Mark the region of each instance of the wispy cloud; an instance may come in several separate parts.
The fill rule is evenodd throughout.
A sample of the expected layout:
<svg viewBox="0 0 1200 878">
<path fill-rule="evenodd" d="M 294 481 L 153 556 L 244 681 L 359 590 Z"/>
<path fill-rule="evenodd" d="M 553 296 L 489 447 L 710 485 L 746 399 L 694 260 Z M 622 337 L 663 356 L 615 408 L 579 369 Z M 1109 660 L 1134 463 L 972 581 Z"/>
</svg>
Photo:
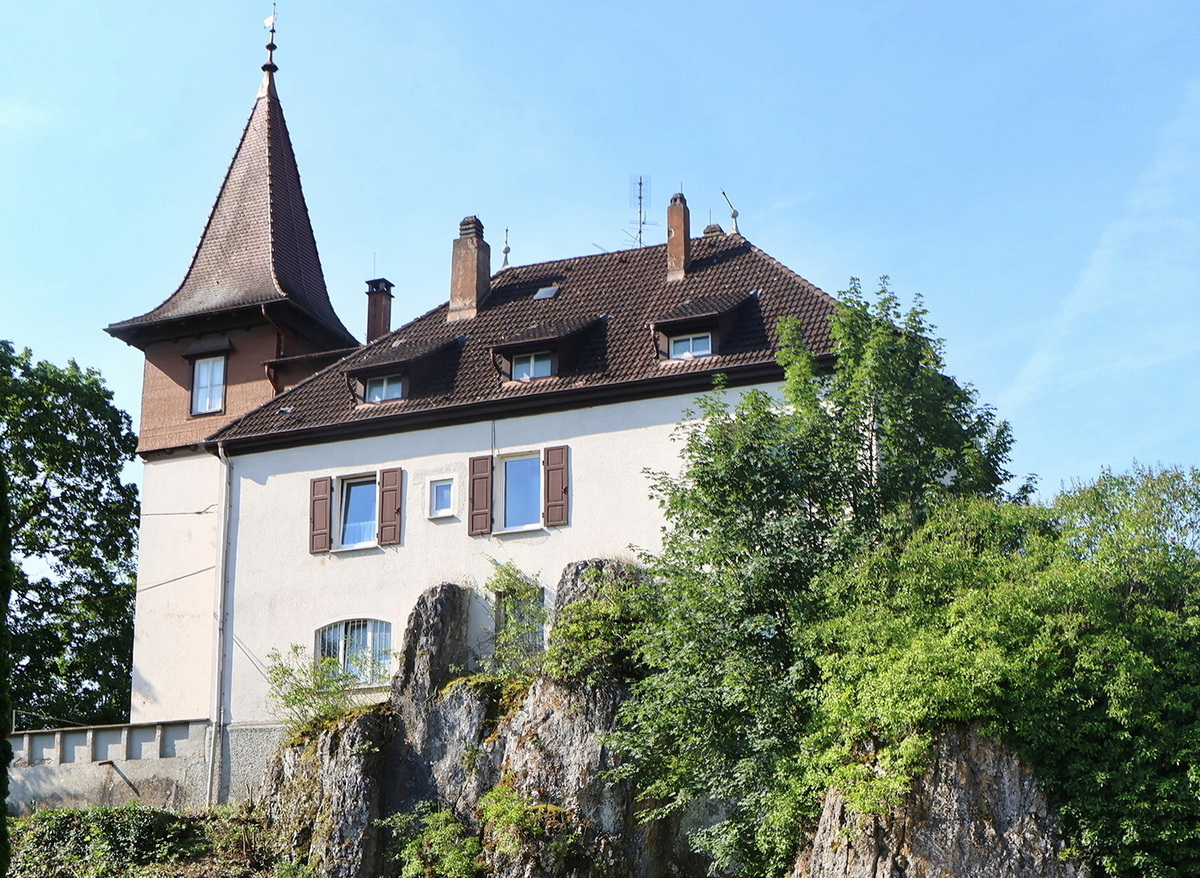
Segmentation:
<svg viewBox="0 0 1200 878">
<path fill-rule="evenodd" d="M 997 402 L 1001 410 L 1012 412 L 1044 396 L 1105 380 L 1106 376 L 1146 371 L 1195 354 L 1200 348 L 1195 316 L 1200 305 L 1200 83 L 1191 83 L 1177 112 L 1161 133 L 1159 150 L 1129 196 L 1125 214 L 1105 228 L 1070 293 L 1062 301 L 1053 318 L 1040 331 L 1034 349 Z"/>
<path fill-rule="evenodd" d="M 16 131 L 29 131 L 41 127 L 46 121 L 45 113 L 27 104 L 9 100 L 0 100 L 0 129 Z"/>
</svg>

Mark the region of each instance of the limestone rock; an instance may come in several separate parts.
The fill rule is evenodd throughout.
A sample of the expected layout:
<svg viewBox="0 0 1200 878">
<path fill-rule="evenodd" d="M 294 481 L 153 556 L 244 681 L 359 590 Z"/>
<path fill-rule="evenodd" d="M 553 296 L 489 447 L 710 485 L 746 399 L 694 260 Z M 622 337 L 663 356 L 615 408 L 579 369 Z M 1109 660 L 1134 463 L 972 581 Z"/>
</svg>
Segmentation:
<svg viewBox="0 0 1200 878">
<path fill-rule="evenodd" d="M 990 878 L 1086 878 L 1088 873 L 1080 864 L 1060 859 L 1064 846 L 1059 824 L 1051 813 L 1030 767 L 1009 748 L 970 729 L 950 729 L 936 739 L 932 763 L 900 805 L 884 818 L 851 814 L 838 790 L 829 790 L 812 847 L 801 853 L 791 874 L 792 878 L 957 878 L 961 876 L 986 876 Z"/>
</svg>

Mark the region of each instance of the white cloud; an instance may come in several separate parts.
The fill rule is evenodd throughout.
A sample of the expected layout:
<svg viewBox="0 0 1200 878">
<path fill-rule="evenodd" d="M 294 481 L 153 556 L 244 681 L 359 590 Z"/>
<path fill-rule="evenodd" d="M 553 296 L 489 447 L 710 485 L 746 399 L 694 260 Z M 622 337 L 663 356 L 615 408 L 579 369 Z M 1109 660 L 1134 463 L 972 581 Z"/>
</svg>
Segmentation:
<svg viewBox="0 0 1200 878">
<path fill-rule="evenodd" d="M 1053 318 L 1041 330 L 1034 349 L 997 402 L 1000 410 L 1012 412 L 1047 395 L 1070 388 L 1074 390 L 1118 373 L 1130 376 L 1200 352 L 1195 316 L 1200 299 L 1200 80 L 1190 84 L 1175 117 L 1163 128 L 1157 153 L 1128 198 L 1125 214 L 1105 228 L 1069 295 L 1062 300 Z"/>
<path fill-rule="evenodd" d="M 46 115 L 34 107 L 15 101 L 6 101 L 0 100 L 0 129 L 19 131 L 30 131 L 40 127 L 46 122 Z"/>
</svg>

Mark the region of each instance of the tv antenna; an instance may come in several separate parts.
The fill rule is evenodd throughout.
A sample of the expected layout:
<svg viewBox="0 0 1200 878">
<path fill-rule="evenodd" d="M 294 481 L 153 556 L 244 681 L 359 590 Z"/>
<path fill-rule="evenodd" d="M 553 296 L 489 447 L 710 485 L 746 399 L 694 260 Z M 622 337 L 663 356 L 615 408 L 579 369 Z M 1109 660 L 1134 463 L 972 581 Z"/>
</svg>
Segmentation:
<svg viewBox="0 0 1200 878">
<path fill-rule="evenodd" d="M 638 212 L 636 222 L 631 222 L 630 225 L 636 225 L 637 231 L 636 236 L 627 230 L 623 230 L 630 238 L 634 240 L 639 248 L 644 246 L 643 233 L 645 227 L 651 225 L 658 225 L 658 223 L 650 221 L 646 218 L 650 206 L 651 196 L 651 177 L 642 175 L 630 175 L 630 207 L 636 207 Z"/>
<path fill-rule="evenodd" d="M 740 234 L 737 221 L 739 214 L 732 204 L 728 196 L 723 189 L 721 193 L 725 199 L 730 208 L 730 216 L 732 223 L 732 227 L 731 232 L 734 234 Z"/>
</svg>

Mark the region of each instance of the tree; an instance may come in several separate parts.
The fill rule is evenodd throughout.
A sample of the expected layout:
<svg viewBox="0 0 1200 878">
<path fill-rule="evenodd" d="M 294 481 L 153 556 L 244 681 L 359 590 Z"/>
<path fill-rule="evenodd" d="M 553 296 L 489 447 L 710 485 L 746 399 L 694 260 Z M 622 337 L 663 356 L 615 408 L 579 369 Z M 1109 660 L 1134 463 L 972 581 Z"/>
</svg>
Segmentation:
<svg viewBox="0 0 1200 878">
<path fill-rule="evenodd" d="M 9 677 L 11 647 L 7 620 L 0 621 L 0 728 L 3 732 L 3 740 L 0 744 L 0 760 L 4 767 L 0 781 L 0 800 L 7 800 L 9 785 L 7 768 L 12 759 L 11 747 L 6 737 L 11 731 L 11 705 Z M 4 458 L 0 456 L 0 599 L 7 605 L 13 582 L 8 482 L 7 469 Z M 0 828 L 0 878 L 8 874 L 11 854 L 7 821 Z M 4 385 L 0 384 L 0 395 Z"/>
<path fill-rule="evenodd" d="M 631 635 L 650 674 L 634 683 L 634 696 L 623 708 L 624 730 L 617 739 L 648 797 L 669 812 L 700 796 L 724 801 L 728 818 L 696 839 L 725 865 L 742 864 L 749 873 L 782 871 L 800 839 L 796 813 L 810 813 L 819 780 L 802 752 L 820 696 L 821 627 L 832 611 L 818 577 L 847 563 L 893 528 L 921 522 L 948 496 L 1000 496 L 1011 438 L 1006 425 L 976 401 L 973 391 L 945 376 L 939 348 L 919 306 L 903 314 L 885 279 L 872 305 L 865 300 L 856 280 L 842 297 L 832 325 L 836 368 L 831 375 L 818 372 L 794 320 L 778 326 L 786 381 L 782 400 L 760 391 L 745 392 L 732 405 L 720 391 L 701 400 L 701 418 L 683 427 L 682 474 L 657 476 L 656 489 L 667 518 L 663 553 L 649 562 L 654 576 L 645 594 L 642 631 Z"/>
<path fill-rule="evenodd" d="M 121 480 L 122 468 L 133 456 L 137 444 L 127 415 L 113 406 L 111 394 L 96 371 L 80 369 L 72 360 L 65 368 L 34 360 L 28 349 L 18 353 L 9 342 L 0 341 L 0 454 L 9 475 L 13 581 L 8 616 L 12 640 L 11 688 L 14 707 L 26 727 L 125 721 L 127 717 L 131 659 L 134 571 L 138 501 L 136 487 Z"/>
</svg>

